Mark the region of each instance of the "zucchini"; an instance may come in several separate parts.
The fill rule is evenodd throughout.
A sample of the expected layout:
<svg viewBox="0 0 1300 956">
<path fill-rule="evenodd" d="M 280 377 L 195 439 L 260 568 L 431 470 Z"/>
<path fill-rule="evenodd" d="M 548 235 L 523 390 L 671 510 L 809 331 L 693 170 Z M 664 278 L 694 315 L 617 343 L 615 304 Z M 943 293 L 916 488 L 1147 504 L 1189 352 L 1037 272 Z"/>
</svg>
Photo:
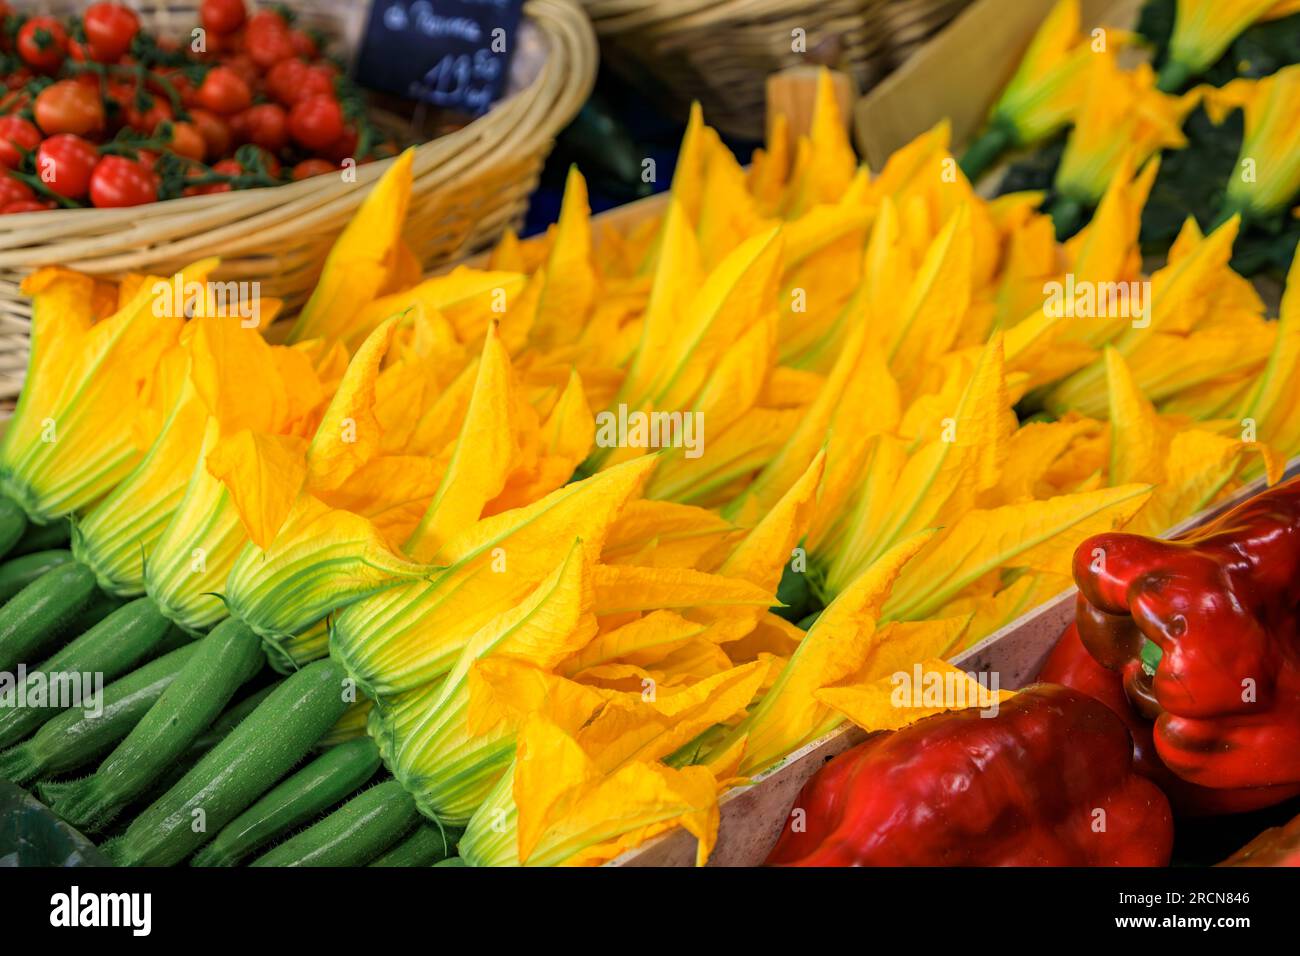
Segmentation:
<svg viewBox="0 0 1300 956">
<path fill-rule="evenodd" d="M 105 688 L 102 712 L 93 718 L 80 709 L 66 710 L 51 719 L 30 739 L 0 754 L 0 777 L 21 785 L 38 778 L 57 775 L 81 768 L 102 756 L 124 738 L 156 702 L 197 649 L 196 643 L 175 650 L 126 675 Z"/>
<path fill-rule="evenodd" d="M 278 686 L 279 682 L 273 682 L 249 695 L 227 708 L 207 730 L 194 740 L 187 752 L 187 758 L 195 760 L 210 750 L 223 739 L 244 719 L 255 710 L 268 695 Z"/>
<path fill-rule="evenodd" d="M 390 780 L 366 790 L 320 821 L 253 861 L 252 867 L 342 867 L 364 865 L 401 840 L 419 821 L 420 817 L 413 798 L 397 780 Z"/>
<path fill-rule="evenodd" d="M 463 867 L 467 865 L 462 857 L 455 856 L 440 861 L 434 864 L 435 867 Z"/>
<path fill-rule="evenodd" d="M 428 823 L 423 823 L 407 838 L 370 863 L 370 867 L 427 867 L 443 861 L 456 852 L 456 845 L 463 831 L 459 829 L 449 829 L 445 832 Z"/>
<path fill-rule="evenodd" d="M 348 796 L 369 781 L 381 764 L 378 749 L 370 738 L 360 738 L 327 750 L 273 789 L 220 831 L 211 843 L 200 849 L 190 862 L 194 866 L 233 866 L 268 842 L 315 817 Z"/>
<path fill-rule="evenodd" d="M 60 518 L 43 525 L 33 523 L 28 525 L 22 536 L 5 557 L 12 558 L 36 552 L 52 549 L 63 549 L 68 547 L 71 535 L 71 521 L 65 518 Z"/>
<path fill-rule="evenodd" d="M 47 785 L 40 794 L 58 814 L 75 827 L 95 832 L 111 822 L 125 805 L 148 792 L 150 786 L 167 772 L 200 734 L 210 726 L 238 689 L 259 671 L 264 663 L 260 640 L 246 625 L 232 619 L 224 622 L 196 644 L 198 649 L 155 705 L 91 776 L 67 784 Z"/>
<path fill-rule="evenodd" d="M 39 679 L 48 683 L 53 675 L 95 674 L 103 681 L 112 681 L 147 659 L 174 627 L 161 613 L 149 598 L 141 598 L 126 605 L 104 618 L 28 674 L 28 681 Z M 21 740 L 58 712 L 62 707 L 5 707 L 0 700 L 0 747 L 6 747 Z"/>
<path fill-rule="evenodd" d="M 27 528 L 28 524 L 28 518 L 23 508 L 15 501 L 6 495 L 0 495 L 0 556 L 7 555 L 18 544 Z"/>
<path fill-rule="evenodd" d="M 69 550 L 47 550 L 10 558 L 0 563 L 0 605 L 6 602 L 33 581 L 52 568 L 67 563 L 73 559 Z"/>
<path fill-rule="evenodd" d="M 301 760 L 348 706 L 343 690 L 345 673 L 342 667 L 329 659 L 315 662 L 286 679 L 248 716 L 169 790 L 140 814 L 123 833 L 100 847 L 118 865 L 172 865 L 182 860 L 257 800 Z"/>
<path fill-rule="evenodd" d="M 72 561 L 53 568 L 28 585 L 0 608 L 0 671 L 14 671 L 18 664 L 39 660 L 39 655 L 60 637 L 75 628 L 83 611 L 91 609 L 97 597 L 102 595 L 91 570 L 80 562 Z"/>
</svg>

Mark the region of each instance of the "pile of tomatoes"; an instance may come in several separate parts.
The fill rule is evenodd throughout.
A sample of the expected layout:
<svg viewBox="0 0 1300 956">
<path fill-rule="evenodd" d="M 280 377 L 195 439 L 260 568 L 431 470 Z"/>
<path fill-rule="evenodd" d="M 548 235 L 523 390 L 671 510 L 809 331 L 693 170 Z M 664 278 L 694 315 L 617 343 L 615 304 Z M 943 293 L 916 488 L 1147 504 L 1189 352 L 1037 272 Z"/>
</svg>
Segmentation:
<svg viewBox="0 0 1300 956">
<path fill-rule="evenodd" d="M 91 3 L 79 18 L 22 15 L 0 0 L 0 215 L 63 207 L 126 207 L 174 197 L 272 185 L 326 173 L 392 154 L 397 148 L 368 121 L 362 97 L 335 62 L 322 56 L 320 38 L 294 26 L 290 11 L 266 8 L 250 14 L 243 0 L 202 0 L 199 23 L 185 44 L 148 34 L 131 8 L 112 2 Z"/>
</svg>

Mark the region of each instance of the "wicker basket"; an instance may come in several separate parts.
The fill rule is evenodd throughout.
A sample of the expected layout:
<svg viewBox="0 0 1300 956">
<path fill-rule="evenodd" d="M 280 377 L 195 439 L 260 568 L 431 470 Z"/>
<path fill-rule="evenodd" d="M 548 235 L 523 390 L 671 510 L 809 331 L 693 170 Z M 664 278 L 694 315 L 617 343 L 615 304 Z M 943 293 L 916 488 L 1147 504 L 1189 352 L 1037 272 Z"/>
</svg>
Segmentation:
<svg viewBox="0 0 1300 956">
<path fill-rule="evenodd" d="M 733 136 L 754 140 L 762 139 L 765 112 L 764 79 L 771 72 L 809 62 L 806 53 L 793 51 L 793 31 L 802 28 L 806 51 L 813 52 L 824 41 L 838 41 L 842 53 L 835 65 L 849 72 L 864 91 L 902 62 L 913 49 L 946 23 L 972 0 L 651 0 L 581 0 L 596 26 L 606 62 L 632 82 L 682 115 L 692 100 L 700 101 L 710 124 Z"/>
<path fill-rule="evenodd" d="M 205 254 L 222 256 L 221 279 L 259 280 L 263 294 L 285 299 L 287 312 L 300 305 L 312 288 L 331 243 L 392 160 L 359 166 L 354 184 L 325 176 L 273 188 L 191 197 L 134 208 L 47 211 L 0 217 L 0 399 L 12 397 L 19 390 L 27 361 L 30 304 L 17 290 L 24 275 L 41 265 L 60 264 L 94 274 L 117 275 L 133 271 L 169 272 Z M 575 0 L 528 0 L 512 67 L 511 92 L 486 115 L 460 129 L 417 147 L 406 239 L 427 268 L 482 248 L 522 216 L 554 138 L 584 102 L 594 81 L 597 61 L 596 43 L 589 22 Z M 346 0 L 295 0 L 304 25 L 320 29 L 344 50 L 354 49 L 362 33 L 368 4 Z M 198 0 L 128 0 L 148 27 L 164 35 L 182 36 L 197 23 Z M 42 11 L 65 12 L 85 4 L 65 1 L 25 5 Z M 515 64 L 535 62 L 533 76 L 518 76 Z M 540 56 L 521 56 L 532 45 Z"/>
</svg>

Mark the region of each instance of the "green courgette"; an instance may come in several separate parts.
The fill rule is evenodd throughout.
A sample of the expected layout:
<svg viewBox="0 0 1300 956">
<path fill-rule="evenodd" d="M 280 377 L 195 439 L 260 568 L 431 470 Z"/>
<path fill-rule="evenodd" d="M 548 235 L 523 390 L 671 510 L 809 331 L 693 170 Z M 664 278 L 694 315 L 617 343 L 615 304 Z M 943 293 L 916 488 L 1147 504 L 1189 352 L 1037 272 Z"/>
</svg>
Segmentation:
<svg viewBox="0 0 1300 956">
<path fill-rule="evenodd" d="M 28 740 L 0 754 L 0 777 L 21 785 L 39 778 L 62 774 L 79 769 L 102 757 L 123 739 L 157 701 L 198 648 L 191 644 L 175 650 L 133 671 L 105 688 L 101 713 L 92 715 L 81 709 L 65 710 L 47 722 Z"/>
<path fill-rule="evenodd" d="M 117 865 L 171 865 L 180 862 L 261 797 L 308 753 L 315 742 L 329 729 L 348 706 L 342 667 L 331 660 L 320 660 L 287 678 L 246 718 L 176 784 L 137 817 L 123 834 L 103 844 L 102 849 Z"/>
<path fill-rule="evenodd" d="M 40 577 L 47 571 L 72 560 L 71 552 L 67 550 L 46 550 L 7 559 L 0 563 L 0 606 L 6 602 L 33 581 Z"/>
<path fill-rule="evenodd" d="M 456 845 L 463 831 L 458 829 L 448 829 L 445 833 L 432 824 L 424 823 L 417 827 L 415 832 L 369 864 L 372 867 L 428 867 L 443 861 L 456 851 Z"/>
<path fill-rule="evenodd" d="M 0 608 L 0 671 L 14 671 L 19 663 L 34 663 L 46 649 L 77 626 L 83 612 L 92 609 L 103 593 L 97 585 L 94 573 L 83 564 L 73 561 L 54 567 L 29 584 Z"/>
<path fill-rule="evenodd" d="M 53 688 L 71 678 L 92 675 L 100 682 L 112 681 L 149 658 L 174 628 L 148 598 L 141 598 L 126 605 L 104 618 L 27 675 L 27 688 L 35 688 L 38 683 Z M 52 699 L 44 706 L 33 706 L 30 700 L 22 707 L 17 706 L 19 697 L 11 694 L 13 706 L 5 706 L 6 698 L 0 698 L 0 747 L 7 747 L 23 739 L 68 705 Z M 95 690 L 83 687 L 82 697 Z"/>
<path fill-rule="evenodd" d="M 229 734 L 239 723 L 253 712 L 261 703 L 282 682 L 276 681 L 251 693 L 225 710 L 210 727 L 194 740 L 187 752 L 186 756 L 192 761 L 206 753 Z"/>
<path fill-rule="evenodd" d="M 223 828 L 213 841 L 198 851 L 190 862 L 194 866 L 233 866 L 265 844 L 315 817 L 351 794 L 371 779 L 381 763 L 378 748 L 370 738 L 360 738 L 329 749 L 278 785 Z"/>
<path fill-rule="evenodd" d="M 413 799 L 398 781 L 390 780 L 366 790 L 317 823 L 287 840 L 254 861 L 252 867 L 347 867 L 367 864 L 397 843 L 417 825 L 420 816 Z"/>
<path fill-rule="evenodd" d="M 28 518 L 23 508 L 11 498 L 5 495 L 0 495 L 0 558 L 8 554 L 19 543 L 28 525 Z"/>
<path fill-rule="evenodd" d="M 63 549 L 68 547 L 71 534 L 71 522 L 65 518 L 60 518 L 43 525 L 32 523 L 27 526 L 22 536 L 4 557 L 11 559 L 23 555 L 51 549 Z"/>
<path fill-rule="evenodd" d="M 241 622 L 228 619 L 197 643 L 198 649 L 152 709 L 90 777 L 68 783 L 44 785 L 39 794 L 60 816 L 83 831 L 96 832 L 111 822 L 126 804 L 146 793 L 184 753 L 194 740 L 211 725 L 239 688 L 258 672 L 264 663 L 260 639 Z"/>
</svg>

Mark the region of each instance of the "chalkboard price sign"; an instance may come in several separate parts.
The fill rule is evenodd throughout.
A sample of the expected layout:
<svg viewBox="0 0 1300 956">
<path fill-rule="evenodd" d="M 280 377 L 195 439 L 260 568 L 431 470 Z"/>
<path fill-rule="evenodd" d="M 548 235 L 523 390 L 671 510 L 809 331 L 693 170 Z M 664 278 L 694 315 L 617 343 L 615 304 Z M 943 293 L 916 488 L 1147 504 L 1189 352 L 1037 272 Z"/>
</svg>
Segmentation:
<svg viewBox="0 0 1300 956">
<path fill-rule="evenodd" d="M 482 114 L 502 92 L 520 18 L 523 0 L 373 0 L 366 32 L 357 63 L 357 79 L 361 85 L 429 103 L 440 108 L 476 116 Z"/>
</svg>

